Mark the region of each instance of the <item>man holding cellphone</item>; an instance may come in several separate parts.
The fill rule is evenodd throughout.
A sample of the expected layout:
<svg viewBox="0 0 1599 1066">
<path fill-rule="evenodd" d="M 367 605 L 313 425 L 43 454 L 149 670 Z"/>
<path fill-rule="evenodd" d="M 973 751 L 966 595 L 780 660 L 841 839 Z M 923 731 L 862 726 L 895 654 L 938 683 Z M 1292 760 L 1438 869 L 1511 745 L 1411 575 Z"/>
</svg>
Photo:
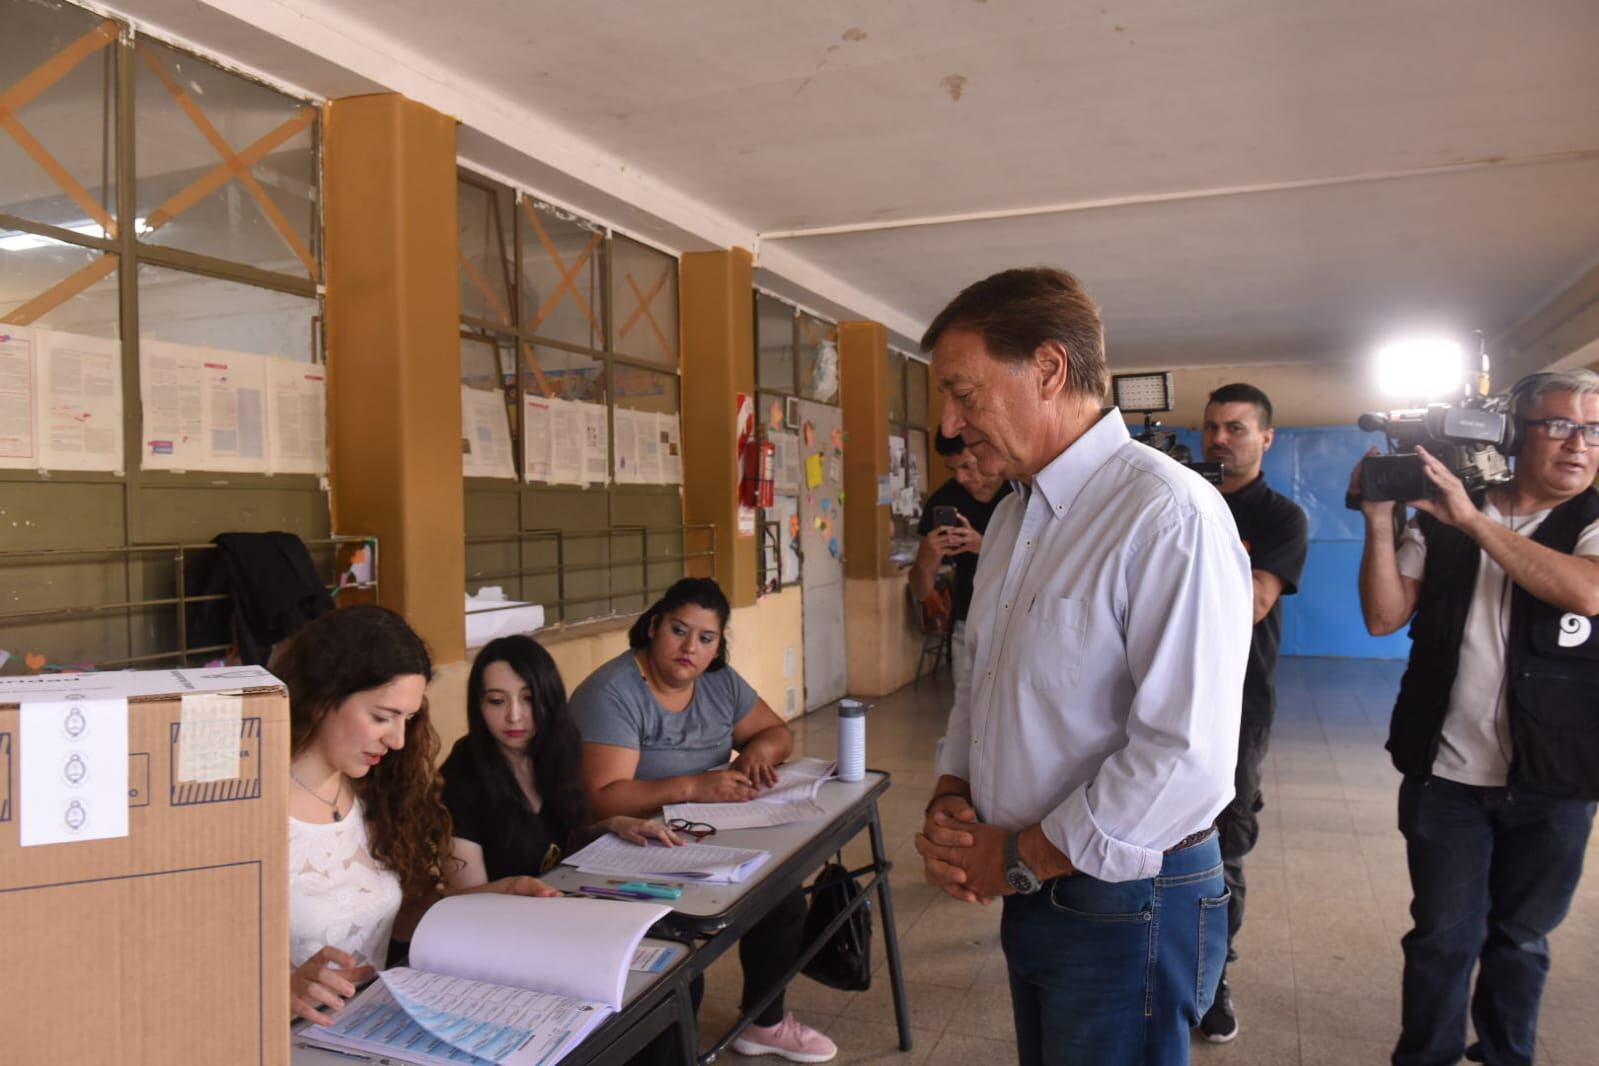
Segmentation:
<svg viewBox="0 0 1599 1066">
<path fill-rule="evenodd" d="M 918 532 L 922 539 L 909 579 L 914 596 L 921 602 L 933 591 L 938 570 L 946 558 L 951 558 L 955 572 L 952 593 L 952 644 L 954 677 L 957 684 L 964 673 L 964 631 L 983 534 L 998 503 L 1011 491 L 1010 483 L 998 475 L 983 475 L 977 468 L 976 460 L 960 438 L 945 437 L 940 431 L 935 436 L 935 449 L 944 459 L 951 478 L 932 493 L 923 510 Z"/>
</svg>

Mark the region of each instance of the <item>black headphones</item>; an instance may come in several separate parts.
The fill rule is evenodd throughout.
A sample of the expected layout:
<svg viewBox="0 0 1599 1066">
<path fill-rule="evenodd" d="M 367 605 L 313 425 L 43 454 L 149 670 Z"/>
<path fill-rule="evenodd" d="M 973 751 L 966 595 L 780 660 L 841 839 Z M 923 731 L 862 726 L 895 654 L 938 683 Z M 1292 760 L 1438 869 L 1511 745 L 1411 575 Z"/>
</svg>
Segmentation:
<svg viewBox="0 0 1599 1066">
<path fill-rule="evenodd" d="M 1506 456 L 1515 457 L 1524 445 L 1527 435 L 1525 409 L 1532 395 L 1543 382 L 1555 376 L 1549 372 L 1538 372 L 1526 376 L 1514 384 L 1509 392 L 1507 409 L 1508 421 L 1506 440 L 1501 450 Z"/>
</svg>

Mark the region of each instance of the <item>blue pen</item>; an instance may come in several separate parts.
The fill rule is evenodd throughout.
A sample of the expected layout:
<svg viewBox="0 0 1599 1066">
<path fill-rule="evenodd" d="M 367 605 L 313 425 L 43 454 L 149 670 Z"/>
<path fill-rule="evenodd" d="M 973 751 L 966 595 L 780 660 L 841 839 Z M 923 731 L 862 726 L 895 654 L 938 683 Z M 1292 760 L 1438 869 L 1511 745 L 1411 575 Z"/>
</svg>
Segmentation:
<svg viewBox="0 0 1599 1066">
<path fill-rule="evenodd" d="M 659 902 L 659 897 L 645 892 L 639 892 L 585 885 L 578 888 L 581 893 L 597 897 L 655 902 Z"/>
</svg>

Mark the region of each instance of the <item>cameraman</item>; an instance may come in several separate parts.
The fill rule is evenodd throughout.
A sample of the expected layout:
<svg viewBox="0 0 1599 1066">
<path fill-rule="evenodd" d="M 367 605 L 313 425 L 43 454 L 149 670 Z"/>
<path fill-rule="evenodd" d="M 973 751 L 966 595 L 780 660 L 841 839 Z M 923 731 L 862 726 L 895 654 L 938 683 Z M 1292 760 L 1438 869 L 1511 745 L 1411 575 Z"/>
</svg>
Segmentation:
<svg viewBox="0 0 1599 1066">
<path fill-rule="evenodd" d="M 1599 492 L 1592 487 L 1599 468 L 1599 374 L 1580 369 L 1529 376 L 1512 389 L 1511 413 L 1519 441 L 1513 479 L 1474 499 L 1443 462 L 1417 448 L 1436 497 L 1410 503 L 1422 514 L 1394 547 L 1394 503 L 1360 501 L 1367 524 L 1359 589 L 1367 629 L 1376 636 L 1395 632 L 1409 620 L 1412 650 L 1393 713 L 1387 746 L 1400 773 L 1399 826 L 1406 839 L 1413 895 L 1413 928 L 1403 939 L 1402 1031 L 1392 1059 L 1396 1066 L 1456 1062 L 1462 1054 L 1490 1064 L 1532 1063 L 1538 1005 L 1550 963 L 1548 935 L 1565 916 L 1578 881 L 1599 793 L 1599 641 L 1591 641 L 1592 615 L 1599 614 Z M 1480 967 L 1470 1008 L 1479 1044 L 1465 1050 L 1468 983 L 1474 963 Z M 1350 495 L 1358 493 L 1360 469 L 1357 464 Z"/>
<path fill-rule="evenodd" d="M 1218 388 L 1208 396 L 1202 430 L 1204 458 L 1222 465 L 1221 489 L 1249 557 L 1253 590 L 1253 628 L 1242 697 L 1242 711 L 1234 796 L 1216 819 L 1226 884 L 1231 893 L 1228 915 L 1229 961 L 1236 957 L 1231 945 L 1243 923 L 1246 888 L 1243 861 L 1259 839 L 1259 812 L 1263 809 L 1262 770 L 1275 711 L 1274 674 L 1281 642 L 1282 622 L 1281 596 L 1295 594 L 1308 550 L 1308 520 L 1300 507 L 1268 486 L 1260 466 L 1274 439 L 1273 410 L 1269 397 L 1256 386 L 1237 382 Z M 1227 1043 L 1236 1037 L 1239 1028 L 1225 971 L 1213 1004 L 1200 1021 L 1199 1034 L 1212 1043 Z"/>
<path fill-rule="evenodd" d="M 943 457 L 951 478 L 931 494 L 924 507 L 917 534 L 923 537 L 908 580 L 918 602 L 926 599 L 933 589 L 939 568 L 946 557 L 952 557 L 955 572 L 952 593 L 952 672 L 957 683 L 964 672 L 964 631 L 983 534 L 998 503 L 1010 492 L 1010 483 L 998 475 L 986 476 L 977 469 L 977 461 L 960 437 L 946 437 L 940 430 L 935 437 L 935 450 Z M 954 507 L 958 526 L 934 526 L 936 507 Z"/>
</svg>

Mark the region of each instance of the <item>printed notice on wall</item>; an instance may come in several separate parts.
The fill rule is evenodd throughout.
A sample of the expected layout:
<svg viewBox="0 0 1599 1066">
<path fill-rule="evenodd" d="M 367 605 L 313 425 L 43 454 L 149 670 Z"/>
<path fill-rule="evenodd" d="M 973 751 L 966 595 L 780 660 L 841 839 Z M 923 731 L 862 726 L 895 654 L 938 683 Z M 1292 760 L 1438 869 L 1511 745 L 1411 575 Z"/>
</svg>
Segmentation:
<svg viewBox="0 0 1599 1066">
<path fill-rule="evenodd" d="M 550 470 L 549 482 L 553 484 L 583 485 L 585 437 L 588 423 L 579 403 L 552 398 L 551 403 L 552 420 Z"/>
<path fill-rule="evenodd" d="M 320 475 L 326 472 L 326 374 L 322 365 L 281 358 L 269 358 L 268 366 L 270 424 L 269 441 L 269 468 L 272 473 L 294 473 Z"/>
<path fill-rule="evenodd" d="M 661 456 L 662 466 L 661 482 L 667 484 L 680 484 L 682 480 L 682 468 L 681 439 L 679 417 L 674 413 L 663 413 L 656 416 L 662 452 Z"/>
<path fill-rule="evenodd" d="M 22 703 L 20 709 L 20 845 L 35 846 L 128 836 L 128 703 L 125 698 L 111 699 Z"/>
<path fill-rule="evenodd" d="M 524 479 L 529 482 L 550 482 L 553 424 L 552 399 L 525 395 L 523 409 Z"/>
<path fill-rule="evenodd" d="M 326 373 L 323 365 L 287 358 L 226 351 L 140 338 L 140 380 L 143 411 L 141 462 L 144 469 L 319 475 L 326 471 Z"/>
<path fill-rule="evenodd" d="M 40 466 L 36 409 L 37 373 L 34 354 L 35 344 L 32 332 L 12 327 L 3 327 L 10 332 L 0 333 L 0 468 L 36 468 Z"/>
<path fill-rule="evenodd" d="M 0 467 L 119 472 L 123 470 L 121 363 L 121 345 L 117 340 L 32 328 L 8 327 L 0 335 Z"/>
<path fill-rule="evenodd" d="M 473 388 L 464 384 L 461 388 L 463 474 L 470 477 L 515 478 L 512 443 L 504 398 L 500 391 Z"/>
<path fill-rule="evenodd" d="M 609 479 L 609 429 L 606 404 L 577 403 L 584 420 L 583 465 L 583 481 L 587 484 L 606 484 Z"/>
<path fill-rule="evenodd" d="M 206 469 L 243 472 L 265 472 L 267 468 L 266 360 L 262 357 L 240 353 L 223 353 L 211 351 L 202 362 L 205 396 L 205 421 L 209 454 Z"/>
</svg>

